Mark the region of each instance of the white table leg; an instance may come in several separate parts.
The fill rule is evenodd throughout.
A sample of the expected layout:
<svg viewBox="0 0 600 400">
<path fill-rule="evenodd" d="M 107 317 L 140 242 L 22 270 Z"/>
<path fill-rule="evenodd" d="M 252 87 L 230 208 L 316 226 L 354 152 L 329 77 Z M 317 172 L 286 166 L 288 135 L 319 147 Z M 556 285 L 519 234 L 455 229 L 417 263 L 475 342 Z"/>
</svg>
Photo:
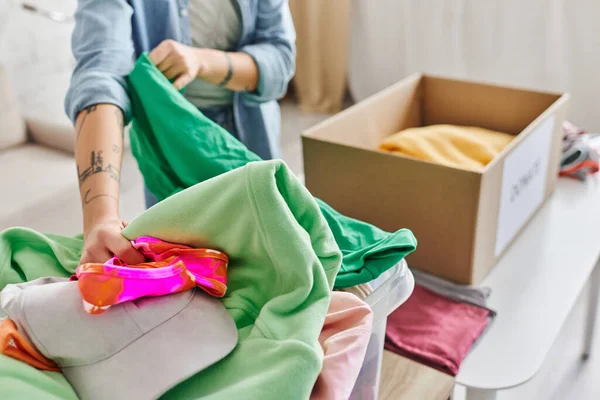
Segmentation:
<svg viewBox="0 0 600 400">
<path fill-rule="evenodd" d="M 590 356 L 593 343 L 596 321 L 597 310 L 600 290 L 600 261 L 599 259 L 592 273 L 589 282 L 589 287 L 587 311 L 585 326 L 584 348 L 582 358 L 586 361 Z"/>
<path fill-rule="evenodd" d="M 473 388 L 467 388 L 466 393 L 466 400 L 497 400 L 497 390 L 488 390 Z"/>
</svg>

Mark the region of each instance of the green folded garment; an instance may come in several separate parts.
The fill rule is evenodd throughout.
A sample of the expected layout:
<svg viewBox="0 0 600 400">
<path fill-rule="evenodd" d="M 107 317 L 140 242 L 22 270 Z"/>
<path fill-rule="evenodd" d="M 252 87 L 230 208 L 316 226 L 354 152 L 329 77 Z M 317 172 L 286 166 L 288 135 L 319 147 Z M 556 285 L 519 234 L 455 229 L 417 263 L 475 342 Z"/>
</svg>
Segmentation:
<svg viewBox="0 0 600 400">
<path fill-rule="evenodd" d="M 180 94 L 144 54 L 137 61 L 129 77 L 133 114 L 132 126 L 130 131 L 132 150 L 149 190 L 161 201 L 175 193 L 211 178 L 261 159 L 220 126 L 206 117 Z M 403 229 L 393 233 L 383 231 L 369 224 L 342 215 L 321 201 L 317 199 L 320 208 L 334 234 L 335 239 L 343 255 L 342 267 L 336 278 L 335 288 L 344 288 L 371 281 L 396 264 L 416 249 L 416 240 L 409 230 Z M 202 212 L 202 205 L 198 205 L 198 212 Z"/>
</svg>

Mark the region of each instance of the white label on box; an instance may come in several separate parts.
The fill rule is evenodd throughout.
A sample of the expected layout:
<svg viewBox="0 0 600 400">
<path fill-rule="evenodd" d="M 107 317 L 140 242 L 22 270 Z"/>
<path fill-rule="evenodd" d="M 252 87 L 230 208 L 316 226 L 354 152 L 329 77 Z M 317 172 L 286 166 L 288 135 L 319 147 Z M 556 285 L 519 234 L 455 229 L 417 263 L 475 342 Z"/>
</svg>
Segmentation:
<svg viewBox="0 0 600 400">
<path fill-rule="evenodd" d="M 531 215 L 543 201 L 544 197 L 554 124 L 554 115 L 540 124 L 528 137 L 505 158 L 504 165 L 497 229 L 495 251 L 495 256 L 499 256 L 517 233 L 527 221 Z"/>
</svg>

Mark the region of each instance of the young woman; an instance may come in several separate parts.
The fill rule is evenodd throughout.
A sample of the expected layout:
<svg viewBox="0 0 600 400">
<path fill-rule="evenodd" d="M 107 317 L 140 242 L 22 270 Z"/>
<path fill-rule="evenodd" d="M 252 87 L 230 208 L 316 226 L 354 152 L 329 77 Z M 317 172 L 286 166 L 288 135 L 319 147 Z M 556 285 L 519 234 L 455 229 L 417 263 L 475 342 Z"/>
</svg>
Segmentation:
<svg viewBox="0 0 600 400">
<path fill-rule="evenodd" d="M 278 157 L 278 139 L 280 127 L 280 112 L 276 100 L 284 94 L 294 71 L 295 59 L 295 33 L 287 1 L 283 0 L 79 0 L 72 46 L 77 61 L 65 103 L 66 110 L 76 127 L 76 158 L 84 218 L 84 246 L 81 262 L 104 262 L 114 254 L 129 263 L 141 262 L 143 258 L 120 233 L 123 226 L 118 214 L 119 182 L 123 143 L 123 128 L 129 121 L 131 112 L 126 79 L 135 58 L 145 51 L 161 72 L 179 89 L 186 87 L 185 96 L 208 117 L 221 125 L 264 159 Z M 146 205 L 151 206 L 156 200 L 146 191 Z"/>
</svg>

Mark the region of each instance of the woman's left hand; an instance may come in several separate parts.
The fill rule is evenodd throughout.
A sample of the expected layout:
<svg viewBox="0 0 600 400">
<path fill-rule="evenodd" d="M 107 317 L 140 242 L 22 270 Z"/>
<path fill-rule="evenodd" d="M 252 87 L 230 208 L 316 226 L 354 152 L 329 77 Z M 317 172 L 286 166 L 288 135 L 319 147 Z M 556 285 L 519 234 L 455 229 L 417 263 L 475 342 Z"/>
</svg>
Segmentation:
<svg viewBox="0 0 600 400">
<path fill-rule="evenodd" d="M 207 61 L 207 57 L 203 57 L 202 49 L 190 47 L 172 40 L 165 40 L 150 52 L 149 56 L 151 60 L 164 75 L 170 80 L 174 79 L 174 87 L 179 90 L 184 87 L 197 77 L 202 76 L 208 68 Z"/>
</svg>

